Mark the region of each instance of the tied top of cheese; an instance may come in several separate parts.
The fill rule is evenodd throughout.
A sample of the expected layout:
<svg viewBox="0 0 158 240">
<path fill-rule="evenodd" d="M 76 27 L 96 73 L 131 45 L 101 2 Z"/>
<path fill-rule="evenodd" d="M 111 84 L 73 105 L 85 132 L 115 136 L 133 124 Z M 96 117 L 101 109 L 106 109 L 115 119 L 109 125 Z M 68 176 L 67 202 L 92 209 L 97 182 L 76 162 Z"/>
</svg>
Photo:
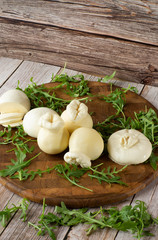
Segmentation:
<svg viewBox="0 0 158 240">
<path fill-rule="evenodd" d="M 64 122 L 61 118 L 61 117 L 55 114 L 50 113 L 52 112 L 48 112 L 46 113 L 42 116 L 41 117 L 39 120 L 39 126 L 50 130 L 57 131 L 64 127 Z"/>
<path fill-rule="evenodd" d="M 125 135 L 120 138 L 120 143 L 123 148 L 128 149 L 132 147 L 136 144 L 138 143 L 139 139 L 138 140 L 138 136 L 137 134 L 127 133 Z"/>
<path fill-rule="evenodd" d="M 88 113 L 88 108 L 85 104 L 80 102 L 81 101 L 75 100 L 73 100 L 66 108 L 67 113 L 72 121 L 79 121 L 85 117 Z"/>
<path fill-rule="evenodd" d="M 61 118 L 64 120 L 65 124 L 65 126 L 70 133 L 71 133 L 75 130 L 80 127 L 83 127 L 92 128 L 93 124 L 92 118 L 91 117 L 88 112 L 88 107 L 83 103 L 82 103 L 78 100 L 72 100 L 67 106 L 65 111 L 61 114 Z"/>
</svg>

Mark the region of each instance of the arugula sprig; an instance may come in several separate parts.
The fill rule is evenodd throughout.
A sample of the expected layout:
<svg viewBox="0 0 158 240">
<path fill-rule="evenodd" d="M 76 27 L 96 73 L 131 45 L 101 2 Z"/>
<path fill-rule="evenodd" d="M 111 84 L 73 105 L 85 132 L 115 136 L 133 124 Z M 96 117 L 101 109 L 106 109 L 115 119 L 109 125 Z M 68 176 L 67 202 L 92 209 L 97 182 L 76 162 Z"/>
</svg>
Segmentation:
<svg viewBox="0 0 158 240">
<path fill-rule="evenodd" d="M 45 199 L 43 199 L 43 206 L 42 213 L 39 217 L 39 219 L 38 224 L 35 224 L 31 222 L 28 222 L 28 225 L 33 227 L 38 231 L 37 234 L 39 236 L 44 236 L 47 232 L 51 238 L 51 239 L 56 240 L 56 237 L 54 232 L 52 231 L 57 228 L 56 227 L 60 225 L 58 221 L 59 217 L 51 213 L 48 213 L 47 217 L 45 214 L 45 208 L 47 205 L 45 203 Z M 58 224 L 54 225 L 51 226 L 52 223 L 56 223 Z"/>
<path fill-rule="evenodd" d="M 17 179 L 22 180 L 26 179 L 26 172 L 27 171 L 22 169 L 28 166 L 29 166 L 32 160 L 37 157 L 40 153 L 26 161 L 25 159 L 26 159 L 27 154 L 32 153 L 34 150 L 34 146 L 29 147 L 28 142 L 32 141 L 36 141 L 37 140 L 27 138 L 27 134 L 24 131 L 23 126 L 18 126 L 15 131 L 9 126 L 0 131 L 0 135 L 3 139 L 4 140 L 0 142 L 1 145 L 11 144 L 15 147 L 7 151 L 7 153 L 14 151 L 16 159 L 17 160 L 11 159 L 11 165 L 7 165 L 6 169 L 1 169 L 0 171 L 0 175 L 1 177 L 5 177 L 9 176 L 11 178 L 19 178 Z M 41 174 L 39 171 L 34 172 L 34 174 L 33 171 L 31 173 L 27 174 L 28 175 L 27 179 L 30 175 L 32 180 L 37 174 L 41 176 L 43 172 L 41 170 Z"/>
<path fill-rule="evenodd" d="M 105 168 L 100 171 L 96 170 L 102 165 L 102 163 L 92 167 L 84 168 L 79 168 L 77 165 L 73 164 L 72 165 L 65 163 L 65 165 L 59 164 L 54 167 L 54 168 L 58 173 L 59 175 L 67 180 L 72 184 L 84 189 L 92 192 L 93 190 L 90 189 L 83 186 L 79 184 L 79 180 L 86 172 L 90 178 L 93 179 L 93 178 L 98 180 L 100 184 L 103 182 L 110 184 L 114 183 L 127 186 L 127 184 L 120 180 L 121 177 L 117 175 L 127 167 L 127 166 L 122 167 L 119 171 L 118 169 L 117 171 L 116 166 L 112 171 L 111 167 L 107 167 L 107 172 Z M 93 171 L 92 172 L 92 173 L 89 172 Z"/>
<path fill-rule="evenodd" d="M 31 181 L 34 180 L 35 177 L 38 176 L 42 177 L 43 175 L 43 173 L 50 173 L 53 169 L 54 171 L 54 167 L 52 168 L 48 168 L 44 170 L 39 169 L 35 171 L 31 170 L 33 171 L 29 171 L 29 169 L 22 169 L 12 176 L 9 178 L 18 179 L 21 181 L 22 181 L 26 180 L 30 178 Z"/>
<path fill-rule="evenodd" d="M 55 92 L 51 92 L 51 90 L 54 88 L 48 89 L 44 84 L 38 85 L 33 80 L 33 78 L 31 78 L 30 81 L 31 82 L 24 90 L 24 91 L 21 89 L 19 85 L 20 84 L 19 81 L 16 89 L 18 89 L 22 91 L 27 95 L 31 102 L 32 108 L 39 107 L 47 107 L 52 109 L 59 113 L 61 113 L 64 108 L 71 102 L 71 100 L 67 100 L 60 98 L 57 97 Z M 80 101 L 87 101 L 88 99 L 88 97 L 83 97 L 85 98 L 80 99 Z"/>
<path fill-rule="evenodd" d="M 0 212 L 0 222 L 3 228 L 4 227 L 5 227 L 10 219 L 11 219 L 12 215 L 16 213 L 19 209 L 22 212 L 20 218 L 24 220 L 22 221 L 26 221 L 27 213 L 26 213 L 30 203 L 27 199 L 24 198 L 19 204 L 17 207 L 15 204 L 12 204 L 12 207 L 8 207 L 8 205 L 1 211 Z"/>
<path fill-rule="evenodd" d="M 66 88 L 64 91 L 66 94 L 70 96 L 75 98 L 77 97 L 81 97 L 86 95 L 90 95 L 91 97 L 90 88 L 88 86 L 88 80 L 85 80 L 84 75 L 80 74 L 75 75 L 73 76 L 69 76 L 65 73 L 66 74 L 62 73 L 60 74 L 52 75 L 52 82 L 58 82 L 59 84 L 57 86 L 53 87 L 53 89 Z M 75 84 L 75 85 L 73 84 L 74 82 Z"/>
<path fill-rule="evenodd" d="M 144 236 L 154 236 L 148 229 L 151 225 L 158 224 L 158 218 L 153 218 L 148 211 L 146 204 L 142 201 L 136 200 L 134 208 L 130 205 L 125 206 L 120 210 L 114 207 L 107 209 L 100 207 L 99 211 L 91 212 L 86 208 L 76 209 L 69 210 L 63 202 L 61 202 L 61 206 L 55 206 L 55 212 L 53 213 L 44 214 L 46 205 L 44 200 L 43 203 L 43 210 L 41 215 L 37 224 L 29 222 L 29 226 L 33 226 L 38 232 L 38 235 L 44 235 L 48 233 L 52 240 L 56 240 L 55 233 L 52 231 L 59 226 L 75 226 L 81 223 L 87 224 L 91 226 L 86 230 L 87 236 L 96 230 L 106 228 L 110 228 L 127 232 L 129 231 L 139 240 Z"/>
<path fill-rule="evenodd" d="M 30 165 L 31 161 L 37 157 L 40 153 L 39 153 L 36 155 L 32 157 L 28 160 L 25 160 L 26 156 L 26 151 L 23 150 L 23 152 L 18 146 L 17 149 L 13 150 L 15 151 L 16 159 L 17 160 L 11 159 L 11 161 L 12 165 L 7 165 L 7 167 L 1 170 L 0 171 L 0 177 L 5 177 L 14 175 L 17 171 L 18 172 L 20 176 L 20 171 L 24 168 Z M 19 178 L 21 181 L 20 177 Z"/>
<path fill-rule="evenodd" d="M 106 169 L 104 168 L 100 171 L 98 171 L 96 167 L 94 168 L 90 167 L 90 170 L 94 173 L 92 174 L 88 173 L 88 176 L 92 178 L 93 180 L 93 178 L 98 180 L 101 185 L 102 181 L 110 184 L 112 183 L 116 183 L 121 185 L 128 186 L 128 185 L 119 179 L 121 178 L 118 174 L 124 170 L 126 167 L 127 169 L 127 165 L 125 165 L 125 166 L 118 170 L 117 169 L 115 166 L 113 169 L 109 166 L 106 172 Z"/>
<path fill-rule="evenodd" d="M 132 88 L 129 84 L 128 88 L 117 88 L 114 90 L 112 90 L 112 84 L 111 86 L 111 90 L 110 94 L 109 94 L 106 96 L 102 96 L 101 99 L 102 99 L 108 103 L 111 103 L 114 108 L 115 110 L 116 108 L 116 113 L 117 117 L 120 113 L 123 115 L 124 119 L 126 118 L 124 113 L 123 110 L 126 103 L 126 93 L 129 91 L 137 92 L 137 89 L 133 87 Z"/>
<path fill-rule="evenodd" d="M 33 78 L 30 79 L 30 83 L 24 90 L 24 92 L 28 97 L 30 99 L 32 108 L 39 107 L 48 107 L 53 109 L 58 112 L 60 112 L 66 105 L 70 103 L 70 100 L 66 100 L 59 98 L 57 98 L 55 93 L 54 91 L 51 95 L 50 93 L 50 89 L 46 88 L 44 84 L 38 85 L 33 80 Z M 19 84 L 20 84 L 19 81 L 16 89 L 23 91 L 20 87 Z"/>
<path fill-rule="evenodd" d="M 153 144 L 155 147 L 158 143 L 158 118 L 156 113 L 151 107 L 149 110 L 141 111 L 138 113 L 134 113 L 135 115 L 135 119 L 132 121 L 131 119 L 131 124 L 133 128 L 141 129 L 141 130 L 144 134 Z"/>
<path fill-rule="evenodd" d="M 107 167 L 107 173 L 105 168 L 101 171 L 96 170 L 103 164 L 100 164 L 93 167 L 87 168 L 81 168 L 74 164 L 70 165 L 70 164 L 65 163 L 65 165 L 61 164 L 58 164 L 51 168 L 48 168 L 44 170 L 39 169 L 34 171 L 29 171 L 29 169 L 23 169 L 28 166 L 29 166 L 32 160 L 37 157 L 40 153 L 30 159 L 26 161 L 25 162 L 26 154 L 26 153 L 22 151 L 19 149 L 20 150 L 15 150 L 15 152 L 17 159 L 16 161 L 12 159 L 11 158 L 12 165 L 8 165 L 5 169 L 0 170 L 0 176 L 3 177 L 10 176 L 10 178 L 14 179 L 18 179 L 21 181 L 28 180 L 26 179 L 30 178 L 31 182 L 37 175 L 41 177 L 42 177 L 43 173 L 49 173 L 54 170 L 58 173 L 60 177 L 64 178 L 70 182 L 70 183 L 91 192 L 94 191 L 90 189 L 83 186 L 79 184 L 79 179 L 86 173 L 88 173 L 88 176 L 92 179 L 94 178 L 98 180 L 101 185 L 102 181 L 107 183 L 109 184 L 116 183 L 118 184 L 127 186 L 127 184 L 120 180 L 120 176 L 118 174 L 126 168 L 128 166 L 125 166 L 119 170 L 116 169 L 116 166 L 112 171 L 111 167 Z M 92 171 L 92 173 L 89 172 Z"/>
<path fill-rule="evenodd" d="M 106 82 L 108 82 L 112 79 L 113 79 L 116 73 L 116 71 L 114 71 L 110 76 L 108 75 L 104 76 L 106 77 L 100 78 L 99 77 L 98 82 L 108 83 Z"/>
<path fill-rule="evenodd" d="M 67 180 L 72 184 L 76 186 L 92 192 L 93 190 L 90 189 L 83 186 L 77 183 L 80 181 L 78 179 L 82 177 L 89 169 L 87 168 L 79 168 L 74 164 L 70 165 L 66 163 L 64 164 L 66 165 L 59 164 L 54 167 L 54 168 L 58 173 L 59 175 Z"/>
<path fill-rule="evenodd" d="M 14 150 L 19 148 L 19 149 L 23 150 L 28 153 L 32 153 L 34 149 L 34 148 L 33 144 L 30 148 L 28 145 L 28 142 L 33 142 L 37 140 L 35 140 L 30 138 L 30 139 L 27 138 L 27 134 L 25 133 L 22 125 L 20 126 L 18 126 L 15 131 L 9 126 L 0 131 L 0 137 L 2 137 L 3 141 L 0 142 L 0 145 L 6 145 L 11 144 L 15 147 L 14 148 L 7 151 L 7 152 L 14 151 Z"/>
</svg>

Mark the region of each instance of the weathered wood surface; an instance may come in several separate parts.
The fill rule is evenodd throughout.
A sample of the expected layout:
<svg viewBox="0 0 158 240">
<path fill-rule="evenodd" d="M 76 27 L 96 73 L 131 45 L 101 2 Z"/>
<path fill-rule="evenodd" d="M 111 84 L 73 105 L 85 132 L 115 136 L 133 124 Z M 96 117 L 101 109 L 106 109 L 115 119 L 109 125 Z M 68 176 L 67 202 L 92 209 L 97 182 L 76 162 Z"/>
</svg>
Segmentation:
<svg viewBox="0 0 158 240">
<path fill-rule="evenodd" d="M 158 19 L 158 2 L 153 0 L 146 1 L 138 0 L 134 2 L 130 0 L 121 1 L 103 0 L 96 1 L 96 0 L 87 1 L 83 0 L 78 1 L 66 0 L 60 0 L 56 1 L 50 0 L 42 1 L 44 0 L 38 0 L 34 2 L 22 0 L 9 0 L 11 1 L 1 0 L 1 17 L 22 20 L 26 22 L 35 22 L 47 25 L 58 26 L 56 27 L 62 28 L 84 32 L 110 36 L 123 39 L 150 44 L 158 46 L 157 32 L 158 34 L 158 27 L 157 23 Z"/>
<path fill-rule="evenodd" d="M 6 75 L 6 80 L 5 84 L 1 87 L 2 91 L 1 93 L 7 89 L 14 87 L 16 87 L 18 79 L 20 80 L 24 88 L 27 85 L 31 76 L 40 83 L 49 82 L 51 78 L 52 72 L 56 72 L 60 69 L 49 65 L 30 62 L 25 61 L 21 62 L 20 66 L 15 65 L 15 69 L 13 69 L 7 74 L 4 70 L 2 78 L 4 79 Z M 85 230 L 86 230 L 88 226 L 79 224 L 78 226 L 71 228 L 66 227 L 58 228 L 56 231 L 57 240 L 93 240 L 97 239 L 104 240 L 127 240 L 125 239 L 134 240 L 131 234 L 120 232 L 113 230 L 106 229 L 100 230 L 96 232 L 89 236 L 86 236 Z M 18 211 L 13 217 L 5 229 L 0 226 L 0 240 L 10 240 L 14 239 L 19 240 L 23 239 L 26 240 L 50 240 L 49 236 L 38 237 L 36 231 L 32 228 L 27 226 L 27 224 L 19 220 L 20 213 Z M 157 179 L 143 190 L 131 197 L 120 203 L 112 205 L 120 208 L 125 205 L 130 204 L 134 204 L 137 199 L 145 201 L 149 209 L 150 213 L 154 216 L 158 216 L 158 209 L 157 205 L 158 193 L 158 179 Z M 157 87 L 145 86 L 132 83 L 131 85 L 138 87 L 139 93 L 141 95 L 152 103 L 156 107 L 158 108 L 158 104 L 157 99 L 158 91 Z M 0 186 L 0 194 L 1 198 L 0 205 L 0 211 L 6 206 L 8 202 L 17 204 L 22 199 L 15 194 L 14 194 L 1 185 Z M 42 211 L 42 205 L 37 203 L 31 202 L 29 209 L 28 216 L 29 221 L 37 223 L 38 217 Z M 1 66 L 5 67 L 1 63 L 6 61 L 6 65 L 10 70 L 10 66 L 13 64 L 14 60 L 2 58 L 0 58 L 0 72 L 2 72 Z M 142 240 L 156 240 L 158 235 L 158 229 L 153 227 L 152 231 L 155 235 L 155 237 L 147 237 Z M 128 82 L 112 81 L 117 85 L 123 87 L 127 87 L 129 83 Z M 95 76 L 86 75 L 86 78 L 92 81 L 97 79 Z M 66 70 L 68 74 L 74 75 L 77 72 L 70 70 Z M 53 212 L 54 208 L 52 207 L 47 207 L 47 212 L 49 211 Z M 95 209 L 90 208 L 90 212 Z M 109 207 L 109 205 L 104 207 Z"/>
<path fill-rule="evenodd" d="M 67 62 L 67 67 L 73 69 L 102 76 L 109 74 L 115 70 L 117 71 L 116 76 L 120 79 L 128 81 L 139 82 L 158 86 L 158 2 L 153 0 L 147 1 L 138 0 L 134 2 L 131 0 L 119 1 L 93 1 L 95 0 L 87 1 L 83 0 L 74 2 L 61 0 L 57 1 L 45 0 L 31 1 L 0 0 L 0 55 L 5 56 L 17 57 L 20 59 L 26 59 L 62 66 Z"/>
</svg>

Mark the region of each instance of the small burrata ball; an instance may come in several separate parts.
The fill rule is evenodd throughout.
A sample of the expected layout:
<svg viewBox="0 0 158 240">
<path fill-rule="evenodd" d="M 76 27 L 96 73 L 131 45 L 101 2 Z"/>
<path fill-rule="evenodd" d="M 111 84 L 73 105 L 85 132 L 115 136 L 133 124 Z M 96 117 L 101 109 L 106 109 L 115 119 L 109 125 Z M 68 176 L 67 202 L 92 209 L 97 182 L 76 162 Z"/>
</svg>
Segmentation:
<svg viewBox="0 0 158 240">
<path fill-rule="evenodd" d="M 32 137 L 37 138 L 40 127 L 38 123 L 40 118 L 40 117 L 49 112 L 53 114 L 54 115 L 58 115 L 55 111 L 49 108 L 45 107 L 38 107 L 40 108 L 35 108 L 26 113 L 23 120 L 23 126 L 24 130 L 28 135 Z"/>
<path fill-rule="evenodd" d="M 152 145 L 148 138 L 142 133 L 137 130 L 133 129 L 124 129 L 116 132 L 111 135 L 108 140 L 107 147 L 110 159 L 115 162 L 121 165 L 139 164 L 145 162 L 150 156 L 152 152 Z"/>
<path fill-rule="evenodd" d="M 56 154 L 60 153 L 66 149 L 68 145 L 69 141 L 69 133 L 67 129 L 65 128 L 64 123 L 60 116 L 54 115 L 50 113 L 46 113 L 41 117 L 39 121 L 40 129 L 38 134 L 37 141 L 39 148 L 44 152 L 48 154 Z"/>
<path fill-rule="evenodd" d="M 95 130 L 91 128 L 81 127 L 77 129 L 71 134 L 69 141 L 69 152 L 68 152 L 64 155 L 64 159 L 67 163 L 72 164 L 80 165 L 82 167 L 90 167 L 91 165 L 91 160 L 96 160 L 102 153 L 104 149 L 104 143 L 102 138 L 100 134 Z"/>
<path fill-rule="evenodd" d="M 5 92 L 5 93 L 1 95 L 0 100 L 0 112 L 3 113 L 15 113 L 13 112 L 20 113 L 24 113 L 24 114 L 30 110 L 30 101 L 26 94 L 20 90 L 14 89 L 12 89 Z"/>
</svg>

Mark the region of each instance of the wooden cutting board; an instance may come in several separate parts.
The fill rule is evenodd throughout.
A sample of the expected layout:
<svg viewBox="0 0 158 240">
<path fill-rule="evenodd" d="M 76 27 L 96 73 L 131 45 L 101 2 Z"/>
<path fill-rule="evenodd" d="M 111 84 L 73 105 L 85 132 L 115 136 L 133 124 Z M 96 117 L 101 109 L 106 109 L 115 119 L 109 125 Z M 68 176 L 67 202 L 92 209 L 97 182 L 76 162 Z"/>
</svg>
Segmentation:
<svg viewBox="0 0 158 240">
<path fill-rule="evenodd" d="M 66 180 L 62 178 L 54 171 L 50 173 L 46 173 L 41 177 L 37 176 L 33 181 L 29 180 L 24 181 L 20 181 L 16 179 L 11 179 L 8 177 L 4 178 L 0 178 L 0 182 L 8 189 L 21 196 L 33 201 L 42 203 L 44 197 L 46 199 L 46 203 L 50 205 L 58 205 L 63 200 L 68 207 L 78 208 L 87 206 L 88 207 L 97 207 L 105 204 L 117 202 L 125 199 L 144 188 L 158 176 L 158 170 L 154 171 L 149 164 L 129 165 L 120 175 L 123 181 L 128 184 L 128 187 L 115 184 L 110 185 L 106 183 L 99 184 L 97 180 L 92 180 L 85 174 L 80 180 L 80 184 L 93 190 L 93 192 L 88 191 L 72 185 Z M 98 121 L 102 121 L 107 117 L 115 113 L 112 105 L 95 97 L 92 101 L 87 103 L 90 112 L 93 112 L 93 119 L 95 125 Z M 35 170 L 39 169 L 43 170 L 48 167 L 52 167 L 58 164 L 64 163 L 63 160 L 63 156 L 67 150 L 65 152 L 57 155 L 49 155 L 42 153 L 36 158 L 32 162 L 28 168 L 31 170 Z M 158 113 L 158 111 L 146 100 L 140 96 L 132 92 L 128 92 L 127 97 L 127 102 L 124 111 L 127 116 L 133 116 L 134 111 L 138 112 L 145 109 L 145 106 L 152 108 Z M 0 145 L 0 150 L 1 154 L 0 161 L 0 169 L 5 168 L 10 162 L 11 158 L 15 159 L 14 152 L 5 152 L 13 147 L 12 146 L 6 145 Z M 93 94 L 104 94 L 106 95 L 110 93 L 110 86 L 107 84 L 96 82 L 89 82 L 89 86 Z M 115 165 L 119 170 L 122 166 L 114 163 L 109 159 L 107 155 L 103 155 L 98 159 L 93 162 L 93 166 L 103 162 L 103 166 L 99 169 L 110 166 L 113 168 Z M 58 97 L 70 99 L 67 95 L 60 90 L 59 89 L 56 93 Z M 33 154 L 34 155 L 40 152 L 40 151 L 36 143 L 34 143 L 35 147 Z M 49 88 L 55 85 L 51 83 L 45 85 Z"/>
</svg>

